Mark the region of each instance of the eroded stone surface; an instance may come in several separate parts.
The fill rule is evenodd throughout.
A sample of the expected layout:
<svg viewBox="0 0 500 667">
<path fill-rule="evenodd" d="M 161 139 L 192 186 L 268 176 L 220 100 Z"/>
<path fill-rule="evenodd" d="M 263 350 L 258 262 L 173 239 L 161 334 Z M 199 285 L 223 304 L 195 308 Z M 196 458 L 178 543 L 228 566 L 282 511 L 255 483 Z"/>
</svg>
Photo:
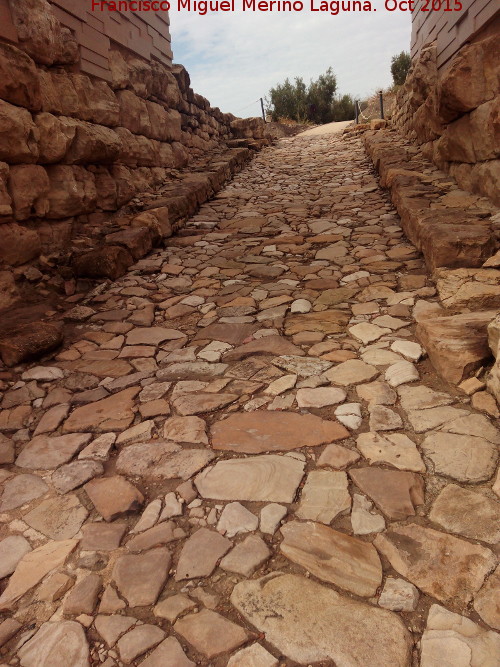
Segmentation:
<svg viewBox="0 0 500 667">
<path fill-rule="evenodd" d="M 374 594 L 382 580 L 382 566 L 375 548 L 370 544 L 317 523 L 311 522 L 302 523 L 290 522 L 281 528 L 284 539 L 279 548 L 286 557 L 302 566 L 319 578 L 361 596 L 368 597 Z"/>
<path fill-rule="evenodd" d="M 396 615 L 342 596 L 333 590 L 300 576 L 288 574 L 274 573 L 258 580 L 242 582 L 236 585 L 231 596 L 231 602 L 248 621 L 266 636 L 266 640 L 288 658 L 302 664 L 330 660 L 339 664 L 371 664 L 383 667 L 390 665 L 405 667 L 408 663 L 410 641 L 405 627 Z"/>
</svg>

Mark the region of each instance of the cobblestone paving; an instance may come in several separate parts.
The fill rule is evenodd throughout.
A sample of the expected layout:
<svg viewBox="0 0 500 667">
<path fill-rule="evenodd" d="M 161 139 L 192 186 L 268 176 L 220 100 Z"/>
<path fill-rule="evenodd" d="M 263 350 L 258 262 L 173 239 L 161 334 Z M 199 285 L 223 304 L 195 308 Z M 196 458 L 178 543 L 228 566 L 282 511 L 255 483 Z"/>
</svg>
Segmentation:
<svg viewBox="0 0 500 667">
<path fill-rule="evenodd" d="M 414 336 L 414 319 L 435 311 L 437 300 L 420 256 L 404 237 L 396 214 L 377 182 L 358 139 L 315 136 L 285 140 L 264 151 L 190 221 L 183 234 L 74 309 L 78 338 L 48 362 L 15 368 L 16 382 L 4 382 L 0 433 L 0 663 L 30 667 L 66 667 L 140 665 L 144 667 L 322 665 L 377 667 L 454 665 L 495 666 L 500 653 L 497 554 L 500 482 L 495 477 L 500 434 L 494 425 L 497 408 L 484 391 L 473 410 L 470 399 L 441 385 Z"/>
</svg>

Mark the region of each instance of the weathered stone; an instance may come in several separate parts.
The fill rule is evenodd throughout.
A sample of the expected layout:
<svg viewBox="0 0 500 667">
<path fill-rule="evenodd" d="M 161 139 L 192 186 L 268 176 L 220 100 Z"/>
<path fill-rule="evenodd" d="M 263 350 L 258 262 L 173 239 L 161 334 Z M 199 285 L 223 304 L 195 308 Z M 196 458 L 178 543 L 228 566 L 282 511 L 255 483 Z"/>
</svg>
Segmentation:
<svg viewBox="0 0 500 667">
<path fill-rule="evenodd" d="M 139 387 L 131 387 L 94 403 L 90 403 L 77 408 L 73 411 L 63 425 L 63 432 L 67 433 L 70 432 L 90 431 L 95 432 L 103 431 L 120 430 L 127 428 L 131 423 L 134 417 L 134 413 L 132 409 L 134 405 L 134 398 L 139 392 Z"/>
<path fill-rule="evenodd" d="M 348 481 L 346 473 L 342 472 L 316 471 L 311 471 L 308 475 L 301 494 L 300 503 L 296 511 L 296 516 L 302 519 L 308 519 L 327 524 L 331 523 L 336 516 L 349 510 L 351 506 L 351 498 L 348 491 Z"/>
<path fill-rule="evenodd" d="M 32 549 L 28 541 L 21 535 L 11 535 L 0 541 L 0 579 L 1 579 L 11 574 L 15 571 L 17 565 L 23 556 L 31 551 Z"/>
<path fill-rule="evenodd" d="M 419 380 L 419 374 L 415 366 L 408 361 L 399 361 L 388 368 L 385 373 L 385 379 L 391 387 L 397 387 L 403 384 Z"/>
<path fill-rule="evenodd" d="M 336 387 L 318 387 L 316 388 L 302 388 L 297 391 L 296 396 L 297 403 L 300 408 L 305 407 L 314 407 L 319 408 L 340 403 L 346 399 L 346 392 L 343 390 Z"/>
<path fill-rule="evenodd" d="M 220 567 L 225 570 L 248 577 L 271 556 L 271 552 L 261 538 L 255 535 L 249 535 L 245 540 L 234 547 L 221 561 Z"/>
<path fill-rule="evenodd" d="M 369 496 L 385 515 L 394 520 L 402 519 L 415 515 L 415 507 L 424 503 L 424 482 L 421 476 L 412 472 L 406 472 L 372 467 L 351 469 L 349 474 L 356 485 Z"/>
<path fill-rule="evenodd" d="M 371 323 L 363 322 L 348 328 L 350 334 L 357 340 L 366 345 L 377 340 L 386 334 L 391 333 L 391 329 L 381 327 Z"/>
<path fill-rule="evenodd" d="M 433 604 L 429 611 L 426 628 L 422 637 L 421 663 L 422 667 L 433 667 L 439 663 L 444 655 L 456 665 L 484 665 L 484 667 L 494 667 L 500 648 L 500 639 L 498 634 L 484 629 L 468 618 L 452 612 L 439 605 Z"/>
<path fill-rule="evenodd" d="M 7 366 L 14 366 L 23 361 L 27 361 L 41 356 L 45 353 L 53 350 L 61 344 L 63 339 L 62 327 L 60 324 L 43 322 L 36 322 L 36 324 L 26 325 L 21 325 L 17 327 L 7 335 L 2 335 L 0 339 L 0 354 L 3 361 Z M 2 233 L 5 226 L 6 225 L 2 225 Z"/>
<path fill-rule="evenodd" d="M 266 455 L 243 459 L 235 459 L 220 461 L 213 466 L 200 473 L 195 480 L 196 487 L 202 497 L 221 500 L 280 502 L 291 503 L 303 476 L 304 463 L 288 456 Z"/>
<path fill-rule="evenodd" d="M 463 482 L 478 482 L 488 480 L 494 473 L 498 456 L 497 448 L 490 442 L 484 438 L 470 435 L 461 435 L 435 431 L 427 436 L 421 445 L 424 452 L 433 462 L 436 473 L 443 474 Z"/>
<path fill-rule="evenodd" d="M 211 412 L 228 405 L 238 399 L 238 395 L 234 394 L 224 393 L 215 394 L 211 393 L 186 394 L 175 399 L 172 404 L 177 412 L 184 416 L 190 415 L 194 415 L 207 412 Z"/>
<path fill-rule="evenodd" d="M 393 527 L 384 533 L 376 536 L 374 543 L 377 548 L 389 561 L 396 571 L 423 591 L 450 606 L 465 606 L 482 586 L 485 577 L 495 564 L 495 557 L 491 551 L 483 547 L 435 530 L 413 524 L 405 526 Z M 474 567 L 469 566 L 474 561 Z"/>
<path fill-rule="evenodd" d="M 440 493 L 434 502 L 428 518 L 447 531 L 492 544 L 497 544 L 500 539 L 500 503 L 481 494 L 460 487 L 454 484 L 448 484 Z"/>
<path fill-rule="evenodd" d="M 99 593 L 102 587 L 102 580 L 100 576 L 94 573 L 91 573 L 75 585 L 65 599 L 63 606 L 63 613 L 66 615 L 92 614 L 96 605 Z"/>
<path fill-rule="evenodd" d="M 111 521 L 124 512 L 135 511 L 142 505 L 144 498 L 140 491 L 123 477 L 116 475 L 115 476 L 92 480 L 85 485 L 84 488 L 94 506 L 101 516 L 107 521 Z"/>
<path fill-rule="evenodd" d="M 242 649 L 232 656 L 230 658 L 227 664 L 227 667 L 278 667 L 278 660 L 261 646 L 260 644 L 256 643 Z"/>
<path fill-rule="evenodd" d="M 403 427 L 403 423 L 401 417 L 393 410 L 382 405 L 370 405 L 370 420 L 369 424 L 372 431 L 388 431 Z"/>
<path fill-rule="evenodd" d="M 230 541 L 216 532 L 203 528 L 197 531 L 185 542 L 180 555 L 175 577 L 176 581 L 208 576 L 212 573 L 220 559 L 228 552 L 232 545 Z"/>
<path fill-rule="evenodd" d="M 63 494 L 76 488 L 95 477 L 103 474 L 104 470 L 102 464 L 96 461 L 76 461 L 62 466 L 52 474 L 51 481 L 54 487 L 58 492 Z"/>
<path fill-rule="evenodd" d="M 246 619 L 261 632 L 265 633 L 266 641 L 291 660 L 302 664 L 324 661 L 331 661 L 338 664 L 370 664 L 380 666 L 387 665 L 406 667 L 409 659 L 410 642 L 408 634 L 403 624 L 397 616 L 391 613 L 342 596 L 335 591 L 303 577 L 290 574 L 274 573 L 260 579 L 244 581 L 236 585 L 231 596 L 231 602 Z"/>
<path fill-rule="evenodd" d="M 258 526 L 258 518 L 238 502 L 233 502 L 226 505 L 220 516 L 217 526 L 217 531 L 229 538 L 234 537 L 236 534 L 255 531 Z"/>
<path fill-rule="evenodd" d="M 125 555 L 118 558 L 115 564 L 112 575 L 120 593 L 128 602 L 130 607 L 151 605 L 155 603 L 167 579 L 171 561 L 170 553 L 164 548 L 158 548 L 139 555 Z"/>
<path fill-rule="evenodd" d="M 191 614 L 177 621 L 173 629 L 183 637 L 201 653 L 210 659 L 226 651 L 231 651 L 240 646 L 248 640 L 248 634 L 244 629 L 220 615 L 210 610 L 205 609 L 195 614 Z"/>
<path fill-rule="evenodd" d="M 74 537 L 81 527 L 88 515 L 87 509 L 81 504 L 76 496 L 71 494 L 63 497 L 54 497 L 43 501 L 35 508 L 28 513 L 24 515 L 23 520 L 29 525 L 36 530 L 55 540 L 64 540 Z"/>
<path fill-rule="evenodd" d="M 44 435 L 35 436 L 23 449 L 16 460 L 17 467 L 32 469 L 54 469 L 71 460 L 91 439 L 91 435 L 87 433 L 72 433 L 62 436 L 51 437 Z"/>
<path fill-rule="evenodd" d="M 281 505 L 274 503 L 270 503 L 262 508 L 260 515 L 260 532 L 272 535 L 275 533 L 281 521 L 287 515 L 287 508 Z"/>
<path fill-rule="evenodd" d="M 172 542 L 185 536 L 184 532 L 181 528 L 177 528 L 173 522 L 162 522 L 162 523 L 142 532 L 127 542 L 126 547 L 129 551 L 136 552 L 144 551 L 151 548 Z"/>
<path fill-rule="evenodd" d="M 60 541 L 52 541 L 26 554 L 19 562 L 15 571 L 10 578 L 7 587 L 0 597 L 0 607 L 2 611 L 11 609 L 16 602 L 27 592 L 39 583 L 47 574 L 65 563 L 68 557 L 78 544 L 78 540 L 71 539 Z"/>
<path fill-rule="evenodd" d="M 148 658 L 141 662 L 142 667 L 165 667 L 165 665 L 174 665 L 177 667 L 195 667 L 195 663 L 188 659 L 176 637 L 171 636 L 166 639 L 152 652 Z"/>
<path fill-rule="evenodd" d="M 364 456 L 371 463 L 385 463 L 394 466 L 395 468 L 417 472 L 426 472 L 426 468 L 415 444 L 412 440 L 402 433 L 386 434 L 383 436 L 377 433 L 368 432 L 360 434 L 357 439 L 356 443 L 358 448 Z"/>
<path fill-rule="evenodd" d="M 352 359 L 339 364 L 333 368 L 329 370 L 324 374 L 327 379 L 334 384 L 345 386 L 358 384 L 368 382 L 378 376 L 379 372 L 375 367 L 357 359 Z"/>
<path fill-rule="evenodd" d="M 305 331 L 319 331 L 325 334 L 334 334 L 343 332 L 348 321 L 348 315 L 344 312 L 340 310 L 326 310 L 319 312 L 313 312 L 301 315 L 292 315 L 287 317 L 285 323 L 285 334 L 289 336 Z"/>
<path fill-rule="evenodd" d="M 0 99 L 0 141 L 1 145 L 0 154 L 0 160 L 6 161 L 10 164 L 23 164 L 36 162 L 39 154 L 38 143 L 37 145 L 38 134 L 36 126 L 33 122 L 31 114 L 25 109 L 20 108 Z"/>
<path fill-rule="evenodd" d="M 138 657 L 156 645 L 165 638 L 165 632 L 155 625 L 148 624 L 144 624 L 135 627 L 118 640 L 117 645 L 121 660 L 126 664 L 131 664 Z"/>
<path fill-rule="evenodd" d="M 0 502 L 0 511 L 3 512 L 18 508 L 25 504 L 42 496 L 47 492 L 49 487 L 41 478 L 36 475 L 26 474 L 20 474 L 7 480 L 3 485 L 3 491 Z"/>
<path fill-rule="evenodd" d="M 225 353 L 223 357 L 224 362 L 235 361 L 241 360 L 249 356 L 260 355 L 294 355 L 303 356 L 305 353 L 301 348 L 293 344 L 285 338 L 281 336 L 275 336 L 271 335 L 256 339 Z"/>
<path fill-rule="evenodd" d="M 349 536 L 317 523 L 311 522 L 302 523 L 297 521 L 288 523 L 281 528 L 284 539 L 280 546 L 280 550 L 287 558 L 300 565 L 319 578 L 358 595 L 366 597 L 374 595 L 382 580 L 382 567 L 378 554 L 373 546 L 356 538 Z"/>
<path fill-rule="evenodd" d="M 133 263 L 132 255 L 123 247 L 107 245 L 91 251 L 74 258 L 73 267 L 76 275 L 81 277 L 98 278 L 108 278 L 111 280 L 116 280 L 125 274 L 127 270 Z"/>
<path fill-rule="evenodd" d="M 365 535 L 383 531 L 385 527 L 385 521 L 383 517 L 377 513 L 373 511 L 373 504 L 365 497 L 355 493 L 352 500 L 351 522 L 353 533 L 357 535 Z"/>
<path fill-rule="evenodd" d="M 127 335 L 127 345 L 148 345 L 157 346 L 166 341 L 177 340 L 185 337 L 185 334 L 175 329 L 170 329 L 162 327 L 138 327 L 131 330 Z"/>
<path fill-rule="evenodd" d="M 484 621 L 493 628 L 500 630 L 500 567 L 497 567 L 495 571 L 491 574 L 474 598 L 474 608 Z"/>
<path fill-rule="evenodd" d="M 113 523 L 109 524 L 102 522 L 95 523 L 87 523 L 82 528 L 83 537 L 80 543 L 82 550 L 87 551 L 111 551 L 117 549 L 127 529 L 126 523 Z"/>
<path fill-rule="evenodd" d="M 320 375 L 332 366 L 331 362 L 312 357 L 300 357 L 289 355 L 283 355 L 272 360 L 273 365 L 292 373 L 301 377 L 308 377 Z"/>
<path fill-rule="evenodd" d="M 94 624 L 97 631 L 109 647 L 114 646 L 119 638 L 123 634 L 136 624 L 137 620 L 133 617 L 116 615 L 110 616 L 99 615 L 94 619 Z"/>
<path fill-rule="evenodd" d="M 456 384 L 479 368 L 487 360 L 490 355 L 487 341 L 486 326 L 496 315 L 496 311 L 482 311 L 475 313 L 466 313 L 444 317 L 429 318 L 419 322 L 416 333 L 425 348 L 431 362 L 434 367 L 441 376 L 448 381 Z"/>
<path fill-rule="evenodd" d="M 304 415 L 288 412 L 275 413 L 271 412 L 261 413 L 235 414 L 225 420 L 217 422 L 213 425 L 211 431 L 213 448 L 248 453 L 257 453 L 269 451 L 289 450 L 307 446 L 312 447 L 347 437 L 349 432 L 336 422 L 324 420 L 313 415 Z"/>
<path fill-rule="evenodd" d="M 0 623 L 0 647 L 4 646 L 21 628 L 23 625 L 13 618 L 8 618 Z"/>
<path fill-rule="evenodd" d="M 153 612 L 156 617 L 167 619 L 170 623 L 174 623 L 180 615 L 187 611 L 189 611 L 196 607 L 196 603 L 191 600 L 183 594 L 177 594 L 167 597 L 166 599 L 162 600 L 154 607 Z"/>
<path fill-rule="evenodd" d="M 491 268 L 481 269 L 476 268 L 472 269 L 462 268 L 452 270 L 441 268 L 435 272 L 436 285 L 442 304 L 447 308 L 482 310 L 500 306 L 500 291 L 498 287 L 500 283 L 500 271 Z"/>
<path fill-rule="evenodd" d="M 394 611 L 415 611 L 419 598 L 419 594 L 417 588 L 410 583 L 400 579 L 396 579 L 392 577 L 388 577 L 381 593 L 378 602 L 379 606 Z"/>
<path fill-rule="evenodd" d="M 18 656 L 23 667 L 63 667 L 70 665 L 77 667 L 89 667 L 89 649 L 84 630 L 80 624 L 74 621 L 45 622 L 33 637 L 19 649 Z"/>
</svg>

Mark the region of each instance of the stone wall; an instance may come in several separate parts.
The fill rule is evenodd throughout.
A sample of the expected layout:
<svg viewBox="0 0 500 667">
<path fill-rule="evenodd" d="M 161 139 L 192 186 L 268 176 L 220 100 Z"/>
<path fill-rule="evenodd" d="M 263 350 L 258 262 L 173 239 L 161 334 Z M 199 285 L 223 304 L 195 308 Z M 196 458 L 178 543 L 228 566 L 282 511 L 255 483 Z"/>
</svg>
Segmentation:
<svg viewBox="0 0 500 667">
<path fill-rule="evenodd" d="M 14 17 L 22 16 L 22 31 L 18 40 L 0 39 L 0 270 L 24 265 L 40 257 L 68 250 L 77 230 L 89 230 L 101 227 L 110 214 L 124 206 L 139 193 L 150 192 L 159 186 L 180 181 L 179 171 L 190 165 L 199 170 L 198 162 L 223 146 L 232 138 L 231 126 L 234 116 L 222 113 L 190 88 L 189 74 L 181 65 L 168 66 L 154 58 L 147 60 L 110 39 L 107 55 L 108 81 L 85 73 L 81 69 L 83 48 L 74 33 L 59 22 L 53 5 L 44 0 L 11 0 Z M 221 157 L 212 170 L 218 182 L 227 171 L 226 166 L 237 168 L 242 160 L 232 155 L 222 164 Z M 12 277 L 3 272 L 2 288 L 5 295 L 13 286 Z M 262 128 L 256 126 L 248 136 L 263 136 Z M 57 0 L 57 5 L 73 6 L 73 1 Z"/>
<path fill-rule="evenodd" d="M 392 123 L 397 128 L 413 142 L 422 147 L 425 156 L 454 177 L 461 188 L 486 196 L 500 205 L 500 11 L 496 18 L 478 35 L 469 43 L 465 44 L 449 62 L 446 68 L 438 69 L 438 51 L 436 42 L 423 47 L 414 61 L 404 86 L 398 91 Z"/>
</svg>

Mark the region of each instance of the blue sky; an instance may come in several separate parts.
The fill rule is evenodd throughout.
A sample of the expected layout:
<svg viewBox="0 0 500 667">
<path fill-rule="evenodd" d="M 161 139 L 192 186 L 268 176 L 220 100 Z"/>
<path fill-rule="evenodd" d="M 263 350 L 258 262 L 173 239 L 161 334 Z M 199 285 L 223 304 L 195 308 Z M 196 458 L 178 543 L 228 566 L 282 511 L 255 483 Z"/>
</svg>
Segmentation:
<svg viewBox="0 0 500 667">
<path fill-rule="evenodd" d="M 378 11 L 344 13 L 336 15 L 323 12 L 310 12 L 309 0 L 304 0 L 304 11 L 297 13 L 279 12 L 268 13 L 241 11 L 241 0 L 235 0 L 237 11 L 212 13 L 202 16 L 194 12 L 176 11 L 173 1 L 170 16 L 174 62 L 183 64 L 189 70 L 193 89 L 208 98 L 212 105 L 240 116 L 260 115 L 260 105 L 256 100 L 267 93 L 272 86 L 288 77 L 302 76 L 306 82 L 322 73 L 331 65 L 337 77 L 337 92 L 363 97 L 391 84 L 390 65 L 391 57 L 403 50 L 409 51 L 411 26 L 411 13 L 396 10 L 392 12 L 385 10 L 383 0 L 374 0 L 372 4 Z M 318 7 L 320 0 L 313 0 Z"/>
</svg>

